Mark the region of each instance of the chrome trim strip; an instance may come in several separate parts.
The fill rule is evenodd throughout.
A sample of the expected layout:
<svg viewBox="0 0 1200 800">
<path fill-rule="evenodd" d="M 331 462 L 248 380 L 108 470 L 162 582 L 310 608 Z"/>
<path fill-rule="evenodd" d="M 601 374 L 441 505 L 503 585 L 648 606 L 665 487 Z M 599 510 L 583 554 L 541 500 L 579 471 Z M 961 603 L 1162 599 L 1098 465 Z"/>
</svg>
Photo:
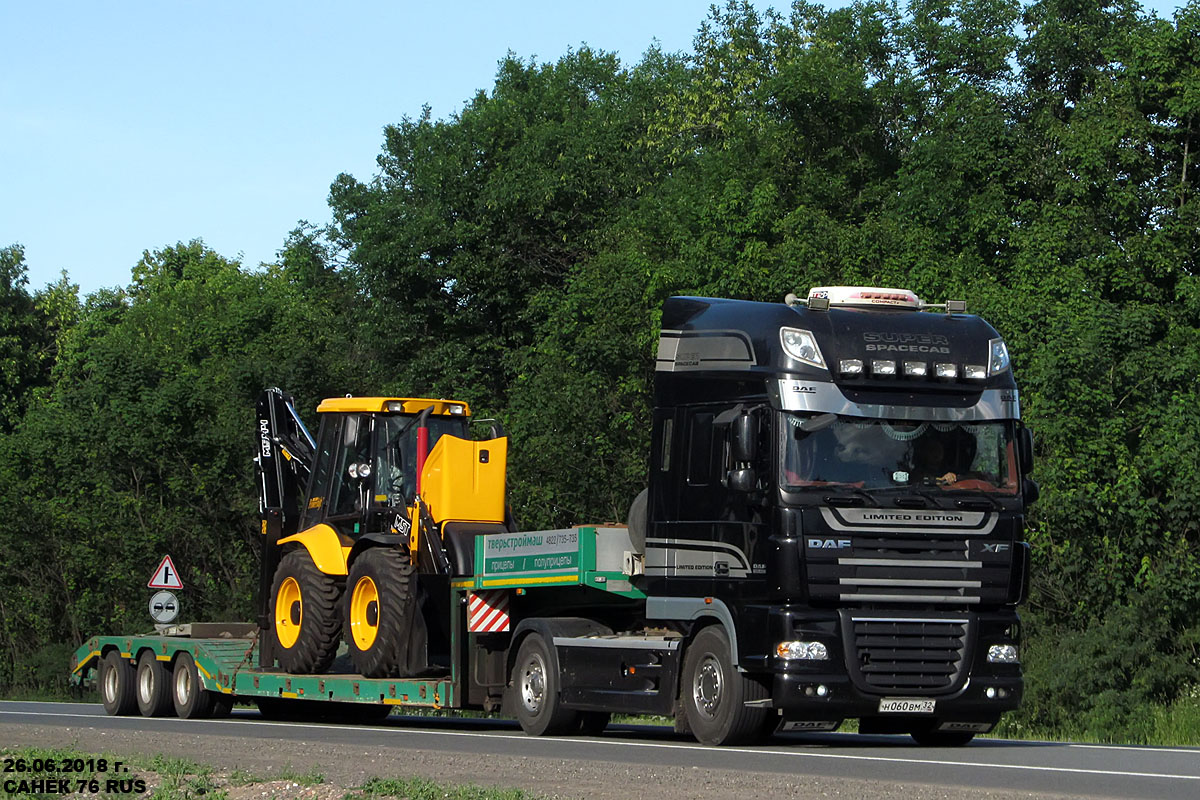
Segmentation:
<svg viewBox="0 0 1200 800">
<path fill-rule="evenodd" d="M 969 619 L 925 618 L 872 617 L 857 617 L 851 616 L 852 622 L 875 622 L 898 623 L 937 623 L 968 624 Z"/>
<path fill-rule="evenodd" d="M 857 558 L 839 558 L 837 562 L 840 565 L 854 566 L 919 567 L 974 568 L 983 568 L 983 562 L 979 561 L 925 560 L 905 559 L 879 559 Z"/>
<path fill-rule="evenodd" d="M 842 593 L 839 597 L 841 601 L 852 602 L 860 601 L 879 602 L 899 602 L 903 603 L 922 602 L 946 604 L 977 604 L 981 602 L 980 598 L 967 596 L 919 595 L 898 595 L 855 593 Z"/>
<path fill-rule="evenodd" d="M 649 650 L 664 649 L 673 650 L 679 647 L 680 639 L 636 639 L 573 637 L 553 637 L 552 642 L 556 647 L 580 647 L 626 649 L 642 649 Z"/>
<path fill-rule="evenodd" d="M 1020 419 L 1019 391 L 1012 389 L 999 389 L 984 390 L 974 406 L 960 408 L 913 405 L 857 404 L 845 396 L 835 383 L 812 380 L 780 379 L 778 389 L 781 408 L 787 411 L 830 413 L 868 418 L 925 421 L 982 421 Z M 919 396 L 919 383 L 902 384 L 897 381 L 897 391 L 907 390 Z"/>
<path fill-rule="evenodd" d="M 994 530 L 1000 514 L 991 512 L 965 511 L 949 512 L 937 510 L 910 510 L 835 508 L 821 507 L 820 511 L 825 522 L 833 530 L 857 533 L 880 533 L 947 534 L 977 536 L 990 534 Z M 872 519 L 872 517 L 885 517 L 885 519 Z"/>
<path fill-rule="evenodd" d="M 962 581 L 931 579 L 914 579 L 910 580 L 900 579 L 840 578 L 838 584 L 864 586 L 897 586 L 922 587 L 982 588 L 982 581 Z"/>
</svg>

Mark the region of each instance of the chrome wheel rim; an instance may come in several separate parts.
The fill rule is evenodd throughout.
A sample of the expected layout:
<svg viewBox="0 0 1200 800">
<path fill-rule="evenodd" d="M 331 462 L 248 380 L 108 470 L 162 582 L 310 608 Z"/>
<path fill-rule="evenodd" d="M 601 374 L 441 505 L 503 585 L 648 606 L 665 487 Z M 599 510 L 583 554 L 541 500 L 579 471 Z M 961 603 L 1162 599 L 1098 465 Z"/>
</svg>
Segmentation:
<svg viewBox="0 0 1200 800">
<path fill-rule="evenodd" d="M 521 672 L 521 684 L 520 689 L 523 706 L 532 714 L 537 714 L 542 706 L 545 698 L 546 674 L 545 665 L 540 654 L 534 653 L 526 662 Z"/>
<path fill-rule="evenodd" d="M 723 673 L 720 664 L 714 656 L 706 655 L 698 667 L 693 684 L 693 699 L 696 707 L 701 713 L 710 718 L 715 717 L 720 706 L 723 689 Z"/>
</svg>

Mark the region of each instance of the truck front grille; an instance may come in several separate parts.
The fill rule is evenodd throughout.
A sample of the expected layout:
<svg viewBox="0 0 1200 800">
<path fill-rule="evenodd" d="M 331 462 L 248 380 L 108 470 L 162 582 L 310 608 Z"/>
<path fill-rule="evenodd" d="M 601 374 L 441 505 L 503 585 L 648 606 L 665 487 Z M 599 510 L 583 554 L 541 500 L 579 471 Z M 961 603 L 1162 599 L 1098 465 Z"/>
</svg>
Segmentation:
<svg viewBox="0 0 1200 800">
<path fill-rule="evenodd" d="M 851 617 L 843 611 L 843 628 L 847 642 L 845 649 L 852 676 L 862 689 L 885 694 L 918 695 L 943 693 L 956 690 L 964 674 L 967 651 L 969 621 L 965 619 L 935 619 Z"/>
<path fill-rule="evenodd" d="M 1007 599 L 1011 568 L 1009 550 L 998 556 L 982 553 L 986 540 L 951 537 L 874 536 L 859 535 L 852 538 L 852 547 L 832 551 L 808 550 L 806 563 L 811 599 L 867 605 L 884 603 L 895 604 L 955 606 L 964 607 L 1003 603 Z"/>
</svg>

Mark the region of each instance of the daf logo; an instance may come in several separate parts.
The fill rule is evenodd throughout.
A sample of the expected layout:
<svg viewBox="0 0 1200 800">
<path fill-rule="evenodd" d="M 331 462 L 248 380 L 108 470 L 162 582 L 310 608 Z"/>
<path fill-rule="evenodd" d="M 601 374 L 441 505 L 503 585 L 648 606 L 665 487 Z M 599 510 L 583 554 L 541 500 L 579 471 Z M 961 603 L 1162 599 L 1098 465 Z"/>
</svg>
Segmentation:
<svg viewBox="0 0 1200 800">
<path fill-rule="evenodd" d="M 842 549 L 849 548 L 853 545 L 850 539 L 831 539 L 809 538 L 807 541 L 807 546 L 812 549 Z"/>
<path fill-rule="evenodd" d="M 1005 543 L 983 543 L 983 549 L 985 553 L 991 553 L 998 554 L 1009 550 L 1010 545 Z"/>
<path fill-rule="evenodd" d="M 799 393 L 804 393 L 815 394 L 817 390 L 815 386 L 807 386 L 797 384 L 793 386 L 793 391 Z"/>
</svg>

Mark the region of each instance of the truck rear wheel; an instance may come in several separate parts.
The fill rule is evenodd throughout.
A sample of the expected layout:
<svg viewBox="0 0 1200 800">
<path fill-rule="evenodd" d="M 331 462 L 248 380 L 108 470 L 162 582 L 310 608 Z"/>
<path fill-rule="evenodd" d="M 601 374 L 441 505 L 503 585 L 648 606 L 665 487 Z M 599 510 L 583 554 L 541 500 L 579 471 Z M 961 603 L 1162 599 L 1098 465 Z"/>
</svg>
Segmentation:
<svg viewBox="0 0 1200 800">
<path fill-rule="evenodd" d="M 320 673 L 328 670 L 336 655 L 341 629 L 338 607 L 341 591 L 336 580 L 318 569 L 306 550 L 296 549 L 286 554 L 280 561 L 273 580 L 271 611 L 277 645 L 277 656 L 283 671 L 296 674 Z"/>
<path fill-rule="evenodd" d="M 193 658 L 188 652 L 181 652 L 176 658 L 172 676 L 172 699 L 176 715 L 185 719 L 204 719 L 213 716 L 216 695 L 204 688 Z"/>
<path fill-rule="evenodd" d="M 115 650 L 110 650 L 102 659 L 100 663 L 99 685 L 105 710 L 108 715 L 127 716 L 137 713 L 137 702 L 135 694 L 135 673 L 128 661 Z"/>
<path fill-rule="evenodd" d="M 701 629 L 685 653 L 681 702 L 688 727 L 697 741 L 709 745 L 722 745 L 743 743 L 762 738 L 769 734 L 775 720 L 771 709 L 745 705 L 749 702 L 767 699 L 770 694 L 764 685 L 739 672 L 732 662 L 730 642 L 722 627 L 715 625 Z"/>
<path fill-rule="evenodd" d="M 136 670 L 136 698 L 139 711 L 144 717 L 160 717 L 169 715 L 172 709 L 170 675 L 164 664 L 157 659 L 154 652 L 150 650 L 144 650 L 138 658 Z"/>
<path fill-rule="evenodd" d="M 526 733 L 532 735 L 550 735 L 574 732 L 579 724 L 576 711 L 563 707 L 559 696 L 560 680 L 547 644 L 540 634 L 532 633 L 523 640 L 514 663 L 511 679 L 512 690 L 515 694 L 515 711 L 519 724 Z"/>
<path fill-rule="evenodd" d="M 346 639 L 352 660 L 359 672 L 368 677 L 391 677 L 399 675 L 407 663 L 410 634 L 414 615 L 419 613 L 416 597 L 415 569 L 403 552 L 389 547 L 376 547 L 361 553 L 354 562 L 350 571 L 345 612 Z"/>
</svg>

